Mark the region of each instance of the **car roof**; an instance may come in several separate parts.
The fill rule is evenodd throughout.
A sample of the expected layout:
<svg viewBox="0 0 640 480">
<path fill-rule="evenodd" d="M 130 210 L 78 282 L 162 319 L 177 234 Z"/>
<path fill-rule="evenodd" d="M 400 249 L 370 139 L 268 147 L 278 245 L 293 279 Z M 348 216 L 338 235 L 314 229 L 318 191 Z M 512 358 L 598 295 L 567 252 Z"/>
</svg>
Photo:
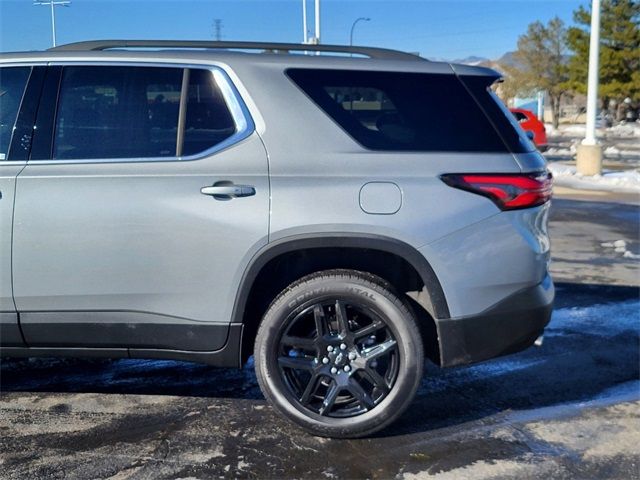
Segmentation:
<svg viewBox="0 0 640 480">
<path fill-rule="evenodd" d="M 455 73 L 461 75 L 478 75 L 499 78 L 500 74 L 490 68 L 430 61 L 413 54 L 393 50 L 364 47 L 245 42 L 169 41 L 108 41 L 82 42 L 60 46 L 46 51 L 16 52 L 0 54 L 0 63 L 94 62 L 142 62 L 212 64 L 226 64 L 230 66 L 251 65 L 270 65 L 285 68 L 317 68 L 362 69 L 411 72 Z M 336 52 L 342 55 L 326 55 L 330 52 Z M 183 45 L 199 45 L 192 48 Z M 145 45 L 161 45 L 155 47 Z"/>
</svg>

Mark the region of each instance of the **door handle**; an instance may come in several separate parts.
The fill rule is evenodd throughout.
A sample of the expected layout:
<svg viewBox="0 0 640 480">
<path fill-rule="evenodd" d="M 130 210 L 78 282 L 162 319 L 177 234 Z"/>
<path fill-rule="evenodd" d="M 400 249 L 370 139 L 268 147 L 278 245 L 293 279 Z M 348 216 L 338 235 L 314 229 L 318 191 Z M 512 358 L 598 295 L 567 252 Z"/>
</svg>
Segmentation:
<svg viewBox="0 0 640 480">
<path fill-rule="evenodd" d="M 201 187 L 200 192 L 205 195 L 213 196 L 218 199 L 227 199 L 234 198 L 252 196 L 257 192 L 253 186 L 241 185 L 226 184 L 224 185 L 218 185 Z"/>
</svg>

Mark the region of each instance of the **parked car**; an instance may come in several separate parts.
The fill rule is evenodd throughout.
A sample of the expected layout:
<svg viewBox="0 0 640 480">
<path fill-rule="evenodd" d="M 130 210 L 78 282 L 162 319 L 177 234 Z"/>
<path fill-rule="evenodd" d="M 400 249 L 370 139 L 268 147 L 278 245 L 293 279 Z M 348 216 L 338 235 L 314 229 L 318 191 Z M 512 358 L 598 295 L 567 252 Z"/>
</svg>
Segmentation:
<svg viewBox="0 0 640 480">
<path fill-rule="evenodd" d="M 219 42 L 155 41 L 95 41 L 67 45 L 43 52 L 0 55 L 0 154 L 0 321 L 2 356 L 86 356 L 188 360 L 224 367 L 240 367 L 253 355 L 259 386 L 278 412 L 313 434 L 347 438 L 368 435 L 390 424 L 409 407 L 422 377 L 425 357 L 442 367 L 469 364 L 531 347 L 549 321 L 555 289 L 548 272 L 549 242 L 547 227 L 551 182 L 545 162 L 489 87 L 500 78 L 492 69 L 427 61 L 404 52 L 360 47 Z"/>
<path fill-rule="evenodd" d="M 545 124 L 539 120 L 534 113 L 528 110 L 515 108 L 511 108 L 510 110 L 522 128 L 526 132 L 531 132 L 533 136 L 532 140 L 536 146 L 541 151 L 546 151 L 548 147 Z"/>
</svg>

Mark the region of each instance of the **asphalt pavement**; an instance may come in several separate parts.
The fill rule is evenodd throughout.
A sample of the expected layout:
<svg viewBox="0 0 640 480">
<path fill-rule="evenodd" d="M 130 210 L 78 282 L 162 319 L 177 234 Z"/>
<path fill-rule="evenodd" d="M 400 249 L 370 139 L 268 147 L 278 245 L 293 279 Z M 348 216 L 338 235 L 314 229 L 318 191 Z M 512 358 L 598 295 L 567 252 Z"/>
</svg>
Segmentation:
<svg viewBox="0 0 640 480">
<path fill-rule="evenodd" d="M 638 252 L 639 206 L 571 195 L 554 199 L 550 224 L 554 255 L 552 271 L 557 282 L 557 306 L 541 347 L 469 367 L 441 369 L 429 364 L 420 390 L 408 412 L 394 425 L 370 439 L 332 440 L 309 436 L 280 418 L 266 403 L 259 390 L 250 364 L 241 370 L 226 370 L 172 361 L 50 359 L 6 359 L 0 363 L 0 479 L 101 478 L 120 479 L 207 478 L 439 478 L 443 479 L 522 478 L 640 478 L 640 289 Z M 624 250 L 602 245 L 624 240 Z"/>
</svg>

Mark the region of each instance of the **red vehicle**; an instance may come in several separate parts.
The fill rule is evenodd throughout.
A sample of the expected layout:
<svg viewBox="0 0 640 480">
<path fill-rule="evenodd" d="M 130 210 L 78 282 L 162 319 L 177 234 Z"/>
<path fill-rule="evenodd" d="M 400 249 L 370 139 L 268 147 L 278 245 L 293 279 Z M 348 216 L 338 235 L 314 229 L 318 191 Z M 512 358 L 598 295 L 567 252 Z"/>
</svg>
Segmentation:
<svg viewBox="0 0 640 480">
<path fill-rule="evenodd" d="M 548 147 L 545 125 L 536 117 L 534 113 L 528 110 L 516 108 L 510 108 L 510 110 L 518 122 L 525 132 L 532 132 L 533 136 L 533 141 L 534 143 L 540 151 L 545 151 Z"/>
</svg>

